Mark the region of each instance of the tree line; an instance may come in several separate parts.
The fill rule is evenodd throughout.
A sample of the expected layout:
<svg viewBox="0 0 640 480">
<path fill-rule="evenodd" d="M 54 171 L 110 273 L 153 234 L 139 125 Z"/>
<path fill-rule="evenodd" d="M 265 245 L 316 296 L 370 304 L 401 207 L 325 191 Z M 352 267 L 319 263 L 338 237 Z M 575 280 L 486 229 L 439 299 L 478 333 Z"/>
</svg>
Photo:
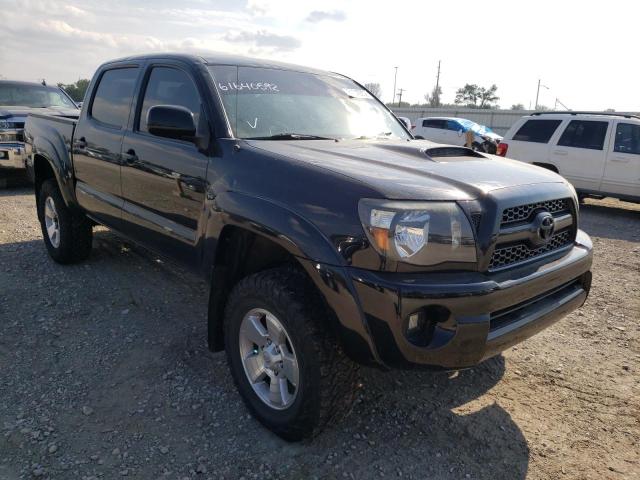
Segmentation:
<svg viewBox="0 0 640 480">
<path fill-rule="evenodd" d="M 442 88 L 439 86 L 435 87 L 428 93 L 424 95 L 424 102 L 412 104 L 404 101 L 400 102 L 387 103 L 387 106 L 402 107 L 443 108 L 458 108 L 462 107 L 480 109 L 500 109 L 498 102 L 500 98 L 497 94 L 498 88 L 496 84 L 486 87 L 468 83 L 456 90 L 456 95 L 453 104 L 449 103 L 443 103 L 441 99 L 442 95 Z M 379 99 L 383 93 L 379 83 L 365 83 L 364 86 Z M 510 110 L 524 110 L 525 106 L 521 103 L 511 105 Z"/>
</svg>

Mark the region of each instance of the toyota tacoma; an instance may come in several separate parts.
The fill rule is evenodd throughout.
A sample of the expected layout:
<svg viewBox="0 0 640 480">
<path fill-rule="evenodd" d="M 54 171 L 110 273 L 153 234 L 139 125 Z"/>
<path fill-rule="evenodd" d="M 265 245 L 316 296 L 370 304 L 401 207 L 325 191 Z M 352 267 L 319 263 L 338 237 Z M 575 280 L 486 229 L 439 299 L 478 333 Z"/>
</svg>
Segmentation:
<svg viewBox="0 0 640 480">
<path fill-rule="evenodd" d="M 577 194 L 563 177 L 542 168 L 463 148 L 414 139 L 405 126 L 360 84 L 342 75 L 274 62 L 222 55 L 207 57 L 168 54 L 131 57 L 105 63 L 95 72 L 78 121 L 33 113 L 25 124 L 29 171 L 34 180 L 38 214 L 46 247 L 52 259 L 62 264 L 83 261 L 91 254 L 93 225 L 101 224 L 160 254 L 177 259 L 209 280 L 208 343 L 212 351 L 224 350 L 239 393 L 257 419 L 284 439 L 298 440 L 312 435 L 349 409 L 357 388 L 357 364 L 394 368 L 425 367 L 450 370 L 471 367 L 542 330 L 584 303 L 591 285 L 592 243 L 580 229 Z"/>
</svg>

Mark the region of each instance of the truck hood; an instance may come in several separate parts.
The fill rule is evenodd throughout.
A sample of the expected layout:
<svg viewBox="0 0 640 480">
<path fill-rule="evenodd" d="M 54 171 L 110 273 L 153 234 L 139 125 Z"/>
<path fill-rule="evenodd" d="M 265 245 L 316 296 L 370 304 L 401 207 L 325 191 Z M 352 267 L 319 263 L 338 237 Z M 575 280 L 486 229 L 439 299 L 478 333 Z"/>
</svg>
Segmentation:
<svg viewBox="0 0 640 480">
<path fill-rule="evenodd" d="M 465 148 L 443 145 L 421 140 L 403 141 L 382 140 L 378 141 L 358 140 L 336 141 L 330 140 L 319 140 L 267 141 L 246 141 L 252 147 L 298 162 L 303 162 L 347 176 L 371 187 L 390 199 L 421 200 L 464 200 L 477 198 L 495 190 L 537 183 L 566 183 L 562 177 L 550 171 L 524 163 L 488 154 L 478 154 Z"/>
<path fill-rule="evenodd" d="M 26 118 L 29 114 L 34 113 L 43 114 L 73 118 L 78 118 L 80 113 L 80 109 L 51 107 L 47 108 L 37 108 L 22 106 L 4 106 L 0 105 L 0 119 L 6 120 L 10 118 Z"/>
</svg>

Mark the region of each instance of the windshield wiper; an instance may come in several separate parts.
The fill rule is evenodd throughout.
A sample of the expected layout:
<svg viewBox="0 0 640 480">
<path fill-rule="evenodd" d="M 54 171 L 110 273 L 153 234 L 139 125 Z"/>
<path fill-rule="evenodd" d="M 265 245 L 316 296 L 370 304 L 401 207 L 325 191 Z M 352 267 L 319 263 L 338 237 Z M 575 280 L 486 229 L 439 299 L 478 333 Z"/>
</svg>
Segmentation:
<svg viewBox="0 0 640 480">
<path fill-rule="evenodd" d="M 353 140 L 360 140 L 381 139 L 389 139 L 393 132 L 382 132 L 374 136 L 368 136 L 364 135 L 357 137 L 353 138 Z"/>
<path fill-rule="evenodd" d="M 336 140 L 333 138 L 307 134 L 293 133 L 281 133 L 269 136 L 253 137 L 248 137 L 244 140 Z"/>
</svg>

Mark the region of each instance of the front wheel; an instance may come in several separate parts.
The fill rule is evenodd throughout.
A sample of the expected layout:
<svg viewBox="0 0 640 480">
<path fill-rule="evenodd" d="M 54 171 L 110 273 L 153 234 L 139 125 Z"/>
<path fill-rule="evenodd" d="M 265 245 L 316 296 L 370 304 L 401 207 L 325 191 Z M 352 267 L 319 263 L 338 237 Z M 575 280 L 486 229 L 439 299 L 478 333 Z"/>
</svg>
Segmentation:
<svg viewBox="0 0 640 480">
<path fill-rule="evenodd" d="M 349 412 L 356 394 L 357 366 L 346 357 L 330 332 L 325 307 L 303 273 L 291 268 L 279 268 L 254 274 L 240 281 L 231 293 L 225 312 L 225 343 L 228 360 L 234 380 L 243 399 L 254 416 L 269 429 L 286 440 L 296 441 L 316 434 L 328 423 Z"/>
<path fill-rule="evenodd" d="M 38 217 L 40 221 L 44 241 L 49 254 L 57 263 L 66 264 L 80 262 L 89 256 L 92 246 L 92 226 L 89 220 L 79 212 L 74 212 L 69 209 L 63 199 L 55 179 L 45 180 L 40 189 L 38 204 Z"/>
</svg>

